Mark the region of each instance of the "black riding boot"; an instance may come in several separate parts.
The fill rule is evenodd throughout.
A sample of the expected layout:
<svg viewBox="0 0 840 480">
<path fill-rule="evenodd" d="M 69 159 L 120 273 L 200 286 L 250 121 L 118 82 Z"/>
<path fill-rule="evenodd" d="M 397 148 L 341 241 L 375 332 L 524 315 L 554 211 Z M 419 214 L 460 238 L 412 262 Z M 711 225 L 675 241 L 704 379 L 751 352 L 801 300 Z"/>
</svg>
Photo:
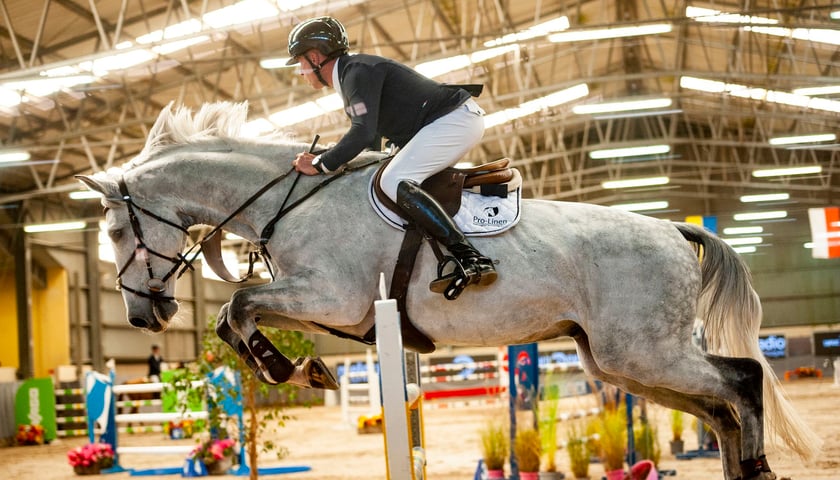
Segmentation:
<svg viewBox="0 0 840 480">
<path fill-rule="evenodd" d="M 397 188 L 397 204 L 420 228 L 445 246 L 454 257 L 456 265 L 454 272 L 444 275 L 442 270 L 451 260 L 444 260 L 439 266 L 437 279 L 430 284 L 430 289 L 437 293 L 443 293 L 447 299 L 453 300 L 470 284 L 489 285 L 496 281 L 497 275 L 492 260 L 482 255 L 474 248 L 440 204 L 417 185 L 409 181 L 402 181 Z"/>
</svg>

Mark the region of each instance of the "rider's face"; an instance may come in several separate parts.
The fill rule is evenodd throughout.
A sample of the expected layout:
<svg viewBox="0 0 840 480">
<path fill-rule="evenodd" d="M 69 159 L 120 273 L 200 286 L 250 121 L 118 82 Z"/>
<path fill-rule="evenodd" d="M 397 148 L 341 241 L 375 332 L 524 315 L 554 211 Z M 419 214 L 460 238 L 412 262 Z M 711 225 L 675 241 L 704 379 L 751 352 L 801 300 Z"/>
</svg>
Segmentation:
<svg viewBox="0 0 840 480">
<path fill-rule="evenodd" d="M 306 52 L 301 56 L 297 71 L 313 89 L 320 89 L 324 87 L 318 78 L 313 67 L 318 65 L 321 61 L 319 53 L 317 50 L 311 50 Z"/>
</svg>

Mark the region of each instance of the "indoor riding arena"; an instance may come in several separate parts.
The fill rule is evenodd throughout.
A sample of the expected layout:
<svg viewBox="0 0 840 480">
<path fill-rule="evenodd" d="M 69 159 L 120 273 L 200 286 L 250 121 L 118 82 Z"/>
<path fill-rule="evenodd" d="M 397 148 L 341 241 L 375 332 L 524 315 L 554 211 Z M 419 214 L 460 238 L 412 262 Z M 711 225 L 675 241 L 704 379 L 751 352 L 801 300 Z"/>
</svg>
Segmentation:
<svg viewBox="0 0 840 480">
<path fill-rule="evenodd" d="M 737 2 L 616 0 L 0 0 L 0 329 L 0 478 L 66 480 L 86 474 L 111 478 L 208 476 L 318 480 L 559 480 L 840 480 L 840 4 L 827 0 Z"/>
</svg>

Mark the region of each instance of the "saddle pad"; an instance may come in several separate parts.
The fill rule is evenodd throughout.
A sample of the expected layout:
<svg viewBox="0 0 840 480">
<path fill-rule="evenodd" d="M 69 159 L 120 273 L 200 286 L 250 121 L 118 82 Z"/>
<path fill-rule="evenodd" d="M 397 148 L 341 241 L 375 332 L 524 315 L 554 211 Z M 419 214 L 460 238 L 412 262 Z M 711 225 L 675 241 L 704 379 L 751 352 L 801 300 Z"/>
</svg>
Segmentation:
<svg viewBox="0 0 840 480">
<path fill-rule="evenodd" d="M 460 208 L 454 218 L 457 225 L 468 236 L 490 236 L 504 232 L 513 227 L 519 221 L 521 213 L 521 185 L 514 190 L 509 191 L 507 197 L 486 196 L 466 190 L 462 191 L 462 200 Z M 369 185 L 368 194 L 369 200 L 374 210 L 387 223 L 395 228 L 404 231 L 407 222 L 398 215 L 380 203 L 374 190 L 375 175 Z"/>
</svg>

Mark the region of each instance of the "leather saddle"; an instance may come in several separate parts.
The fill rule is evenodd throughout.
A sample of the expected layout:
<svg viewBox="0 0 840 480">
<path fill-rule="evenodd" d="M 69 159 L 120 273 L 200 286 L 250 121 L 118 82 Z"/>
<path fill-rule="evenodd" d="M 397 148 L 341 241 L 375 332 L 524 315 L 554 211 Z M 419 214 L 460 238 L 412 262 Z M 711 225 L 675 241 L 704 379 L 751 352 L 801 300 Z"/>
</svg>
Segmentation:
<svg viewBox="0 0 840 480">
<path fill-rule="evenodd" d="M 442 205 L 447 214 L 454 216 L 460 208 L 462 190 L 466 189 L 484 195 L 507 197 L 508 193 L 507 183 L 514 179 L 517 174 L 510 166 L 510 159 L 505 158 L 469 168 L 447 168 L 423 181 L 421 187 Z M 397 300 L 398 309 L 402 318 L 401 326 L 404 348 L 421 353 L 432 353 L 435 349 L 434 343 L 414 326 L 409 317 L 406 307 L 407 292 L 418 252 L 426 235 L 411 224 L 407 224 L 397 261 L 392 276 L 389 297 Z M 381 165 L 375 174 L 373 183 L 376 196 L 383 205 L 404 218 L 408 218 L 396 204 L 381 191 L 380 178 L 390 159 Z M 435 241 L 428 239 L 439 261 L 443 258 L 443 254 Z M 375 330 L 373 326 L 364 337 L 365 343 L 372 340 L 375 344 Z"/>
</svg>

